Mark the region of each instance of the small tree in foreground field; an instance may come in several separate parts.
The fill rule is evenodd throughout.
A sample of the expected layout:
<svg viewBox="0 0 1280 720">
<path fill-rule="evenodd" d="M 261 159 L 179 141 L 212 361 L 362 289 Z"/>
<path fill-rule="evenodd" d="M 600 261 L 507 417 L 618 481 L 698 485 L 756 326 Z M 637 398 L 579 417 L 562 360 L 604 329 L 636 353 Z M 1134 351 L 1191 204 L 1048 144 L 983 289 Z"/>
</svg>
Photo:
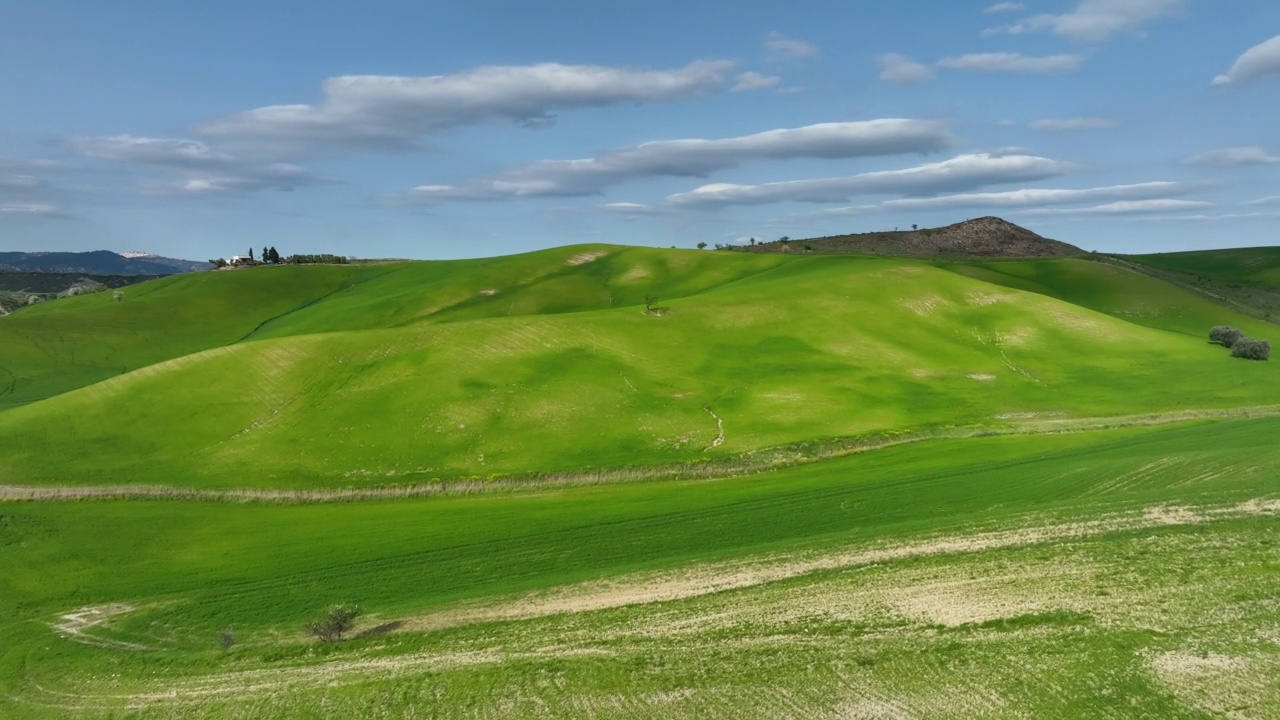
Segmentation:
<svg viewBox="0 0 1280 720">
<path fill-rule="evenodd" d="M 218 638 L 219 646 L 223 652 L 229 651 L 236 643 L 236 637 L 232 628 L 228 627 L 220 631 Z"/>
<path fill-rule="evenodd" d="M 1232 346 L 1232 357 L 1254 360 L 1267 361 L 1269 358 L 1271 348 L 1269 342 L 1265 340 L 1259 340 L 1245 337 L 1238 340 Z"/>
<path fill-rule="evenodd" d="M 1233 327 L 1227 326 L 1215 326 L 1210 330 L 1209 337 L 1209 341 L 1223 346 L 1229 348 L 1233 347 L 1235 343 L 1245 337 L 1243 331 Z"/>
<path fill-rule="evenodd" d="M 349 604 L 337 604 L 330 607 L 320 619 L 307 624 L 306 629 L 322 642 L 334 642 L 342 639 L 344 635 L 354 627 L 355 620 L 361 613 L 360 607 Z"/>
</svg>

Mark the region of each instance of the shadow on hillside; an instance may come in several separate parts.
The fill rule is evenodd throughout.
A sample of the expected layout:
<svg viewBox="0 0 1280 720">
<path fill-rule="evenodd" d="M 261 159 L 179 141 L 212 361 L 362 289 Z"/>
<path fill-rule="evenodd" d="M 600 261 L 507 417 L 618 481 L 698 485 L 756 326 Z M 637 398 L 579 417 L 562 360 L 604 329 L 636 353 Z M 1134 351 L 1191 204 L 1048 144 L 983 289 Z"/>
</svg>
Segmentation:
<svg viewBox="0 0 1280 720">
<path fill-rule="evenodd" d="M 363 638 L 381 636 L 396 631 L 405 625 L 405 621 L 401 620 L 396 620 L 377 625 L 362 631 L 355 635 L 355 638 Z"/>
</svg>

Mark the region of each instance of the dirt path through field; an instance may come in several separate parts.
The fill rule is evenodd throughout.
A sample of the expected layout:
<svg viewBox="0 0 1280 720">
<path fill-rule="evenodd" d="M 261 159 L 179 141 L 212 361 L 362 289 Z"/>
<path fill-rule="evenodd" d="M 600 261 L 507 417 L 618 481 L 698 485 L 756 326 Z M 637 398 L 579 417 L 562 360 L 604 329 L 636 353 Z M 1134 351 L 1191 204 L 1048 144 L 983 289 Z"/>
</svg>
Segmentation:
<svg viewBox="0 0 1280 720">
<path fill-rule="evenodd" d="M 861 567 L 913 558 L 978 552 L 1095 537 L 1119 532 L 1210 523 L 1217 520 L 1264 515 L 1280 517 L 1280 499 L 1256 499 L 1243 503 L 1218 507 L 1152 506 L 1138 512 L 1079 522 L 1026 526 L 1021 528 L 930 538 L 904 543 L 892 543 L 820 553 L 777 556 L 692 567 L 676 571 L 634 575 L 537 594 L 498 604 L 483 604 L 407 620 L 404 630 L 437 629 L 480 622 L 516 620 L 678 600 L 785 580 L 818 572 Z"/>
</svg>

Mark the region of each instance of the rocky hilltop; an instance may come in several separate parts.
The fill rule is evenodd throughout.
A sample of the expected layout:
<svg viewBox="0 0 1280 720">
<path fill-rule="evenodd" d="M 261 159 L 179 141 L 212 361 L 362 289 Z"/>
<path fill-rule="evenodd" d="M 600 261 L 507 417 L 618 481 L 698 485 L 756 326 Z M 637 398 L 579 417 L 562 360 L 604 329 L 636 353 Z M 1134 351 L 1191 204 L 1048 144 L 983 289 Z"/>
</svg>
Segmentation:
<svg viewBox="0 0 1280 720">
<path fill-rule="evenodd" d="M 982 217 L 938 228 L 853 234 L 797 240 L 779 240 L 733 249 L 751 252 L 771 252 L 833 254 L 862 254 L 919 257 L 1066 257 L 1085 254 L 1083 250 L 1070 244 L 1046 238 L 1032 231 L 997 217 Z"/>
</svg>

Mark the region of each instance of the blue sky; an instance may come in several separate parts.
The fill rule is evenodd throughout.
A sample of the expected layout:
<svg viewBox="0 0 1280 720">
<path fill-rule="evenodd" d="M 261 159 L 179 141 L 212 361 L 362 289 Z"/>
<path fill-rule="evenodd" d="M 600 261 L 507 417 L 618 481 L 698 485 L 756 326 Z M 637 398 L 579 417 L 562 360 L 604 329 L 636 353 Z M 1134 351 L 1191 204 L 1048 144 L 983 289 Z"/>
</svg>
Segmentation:
<svg viewBox="0 0 1280 720">
<path fill-rule="evenodd" d="M 142 250 L 197 259 L 238 254 L 249 247 L 376 257 L 444 258 L 499 254 L 585 241 L 682 246 L 944 224 L 994 214 L 1089 249 L 1141 252 L 1280 242 L 1280 4 L 1270 0 L 1092 0 L 836 2 L 495 2 L 212 2 L 8 0 L 0 15 L 0 250 Z"/>
</svg>

